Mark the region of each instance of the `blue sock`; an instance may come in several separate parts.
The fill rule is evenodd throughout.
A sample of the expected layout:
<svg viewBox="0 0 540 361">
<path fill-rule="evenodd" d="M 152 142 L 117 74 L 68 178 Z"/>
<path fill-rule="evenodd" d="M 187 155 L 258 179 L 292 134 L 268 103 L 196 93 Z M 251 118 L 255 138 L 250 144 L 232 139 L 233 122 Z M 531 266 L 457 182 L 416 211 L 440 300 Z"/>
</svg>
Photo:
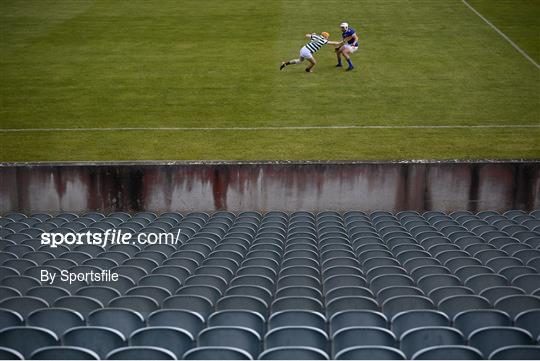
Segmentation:
<svg viewBox="0 0 540 361">
<path fill-rule="evenodd" d="M 353 66 L 352 61 L 349 59 L 347 59 L 347 62 L 350 68 L 354 67 Z"/>
<path fill-rule="evenodd" d="M 342 62 L 340 57 L 338 60 L 338 65 L 342 65 Z"/>
</svg>

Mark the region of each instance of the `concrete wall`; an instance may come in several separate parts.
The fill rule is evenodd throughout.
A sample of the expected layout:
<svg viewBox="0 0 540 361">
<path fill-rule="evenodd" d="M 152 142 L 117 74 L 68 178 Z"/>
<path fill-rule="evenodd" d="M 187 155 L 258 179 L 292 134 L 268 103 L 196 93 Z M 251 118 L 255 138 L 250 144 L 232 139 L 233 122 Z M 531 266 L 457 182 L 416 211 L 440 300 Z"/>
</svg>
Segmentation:
<svg viewBox="0 0 540 361">
<path fill-rule="evenodd" d="M 339 210 L 354 209 L 367 211 L 378 210 L 400 211 L 408 209 L 421 211 L 428 210 L 451 211 L 455 210 L 518 209 L 529 210 L 540 208 L 540 162 L 394 162 L 298 163 L 278 162 L 256 163 L 231 163 L 147 162 L 122 163 L 0 164 L 0 214 L 12 211 L 53 213 L 63 211 L 81 212 L 96 210 L 107 212 L 119 210 L 130 211 L 146 210 L 155 211 L 228 210 L 232 211 L 251 210 Z"/>
</svg>

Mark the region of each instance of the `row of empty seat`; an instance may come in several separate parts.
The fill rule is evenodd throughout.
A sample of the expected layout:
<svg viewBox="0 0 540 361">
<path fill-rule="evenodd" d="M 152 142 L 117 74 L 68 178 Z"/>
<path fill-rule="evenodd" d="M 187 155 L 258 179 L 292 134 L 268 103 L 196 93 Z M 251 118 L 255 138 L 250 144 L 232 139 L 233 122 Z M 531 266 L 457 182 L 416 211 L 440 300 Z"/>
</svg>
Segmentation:
<svg viewBox="0 0 540 361">
<path fill-rule="evenodd" d="M 82 215 L 66 213 L 56 215 L 11 213 L 0 218 L 0 359 L 11 357 L 39 359 L 387 359 L 517 359 L 540 358 L 540 211 L 526 212 L 515 210 L 500 212 L 399 212 L 300 212 L 186 213 L 89 213 Z M 110 230 L 139 233 L 179 233 L 179 244 L 65 244 L 54 248 L 41 243 L 41 233 L 101 233 Z M 110 271 L 120 274 L 118 281 L 90 282 L 39 281 L 43 270 L 54 274 L 66 270 L 73 273 Z"/>
</svg>

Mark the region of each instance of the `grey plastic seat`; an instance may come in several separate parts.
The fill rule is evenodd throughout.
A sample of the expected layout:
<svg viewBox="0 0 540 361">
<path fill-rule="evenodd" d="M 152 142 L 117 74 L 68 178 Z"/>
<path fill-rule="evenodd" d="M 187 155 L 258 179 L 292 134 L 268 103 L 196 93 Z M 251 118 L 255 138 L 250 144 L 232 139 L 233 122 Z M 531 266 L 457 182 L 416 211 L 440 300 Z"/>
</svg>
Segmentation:
<svg viewBox="0 0 540 361">
<path fill-rule="evenodd" d="M 66 331 L 62 337 L 62 344 L 66 346 L 75 346 L 85 348 L 95 352 L 102 359 L 106 358 L 107 354 L 111 351 L 118 348 L 126 346 L 126 340 L 120 332 L 111 328 L 94 326 L 83 326 L 81 327 L 75 327 Z"/>
<path fill-rule="evenodd" d="M 23 295 L 19 292 L 19 291 L 14 288 L 6 286 L 0 286 L 0 302 L 4 300 L 5 299 L 13 297 L 19 297 Z M 0 271 L 1 273 L 1 269 Z"/>
<path fill-rule="evenodd" d="M 20 297 L 14 297 L 8 298 L 0 302 L 0 308 L 8 309 L 16 312 L 20 315 L 25 319 L 32 312 L 38 309 L 45 308 L 49 306 L 45 301 L 37 297 L 25 296 Z"/>
<path fill-rule="evenodd" d="M 392 297 L 384 301 L 382 305 L 382 311 L 387 317 L 391 318 L 401 312 L 410 310 L 431 309 L 435 309 L 435 306 L 432 301 L 428 298 L 424 296 L 395 296 L 397 297 Z"/>
<path fill-rule="evenodd" d="M 108 353 L 106 357 L 107 360 L 176 360 L 175 354 L 163 348 L 158 347 L 146 346 L 130 346 L 116 349 Z"/>
<path fill-rule="evenodd" d="M 44 309 L 39 309 L 29 314 L 26 320 L 27 325 L 45 328 L 55 333 L 58 338 L 60 338 L 66 330 L 73 327 L 84 326 L 85 324 L 85 320 L 83 316 L 76 311 L 65 308 L 42 308 Z"/>
<path fill-rule="evenodd" d="M 540 360 L 540 346 L 505 346 L 507 347 L 502 347 L 492 352 L 489 356 L 489 360 Z"/>
<path fill-rule="evenodd" d="M 349 327 L 353 327 L 368 326 L 386 328 L 388 323 L 388 320 L 385 315 L 379 312 L 370 310 L 350 310 L 346 311 L 343 311 L 333 314 L 329 321 L 329 329 L 332 336 L 339 330 Z"/>
<path fill-rule="evenodd" d="M 524 311 L 520 313 L 516 316 L 514 320 L 515 326 L 526 330 L 532 334 L 533 339 L 537 339 L 540 335 L 540 309 L 532 309 Z"/>
<path fill-rule="evenodd" d="M 451 296 L 462 295 L 469 295 L 474 294 L 473 290 L 467 287 L 463 286 L 445 286 L 439 287 L 434 289 L 429 292 L 428 297 L 433 300 L 435 304 L 437 304 L 444 299 Z"/>
<path fill-rule="evenodd" d="M 333 334 L 332 351 L 332 355 L 336 356 L 339 353 L 347 348 L 359 346 L 380 346 L 395 347 L 397 343 L 396 338 L 392 332 L 384 328 L 364 326 L 365 327 L 348 327 L 340 330 Z"/>
<path fill-rule="evenodd" d="M 23 326 L 25 323 L 25 319 L 17 312 L 9 309 L 1 308 L 0 309 L 0 330 L 5 328 L 19 326 Z"/>
<path fill-rule="evenodd" d="M 40 282 L 36 279 L 32 277 L 19 275 L 13 275 L 11 276 L 6 276 L 0 281 L 0 285 L 10 287 L 18 290 L 21 294 L 25 294 L 29 289 L 34 287 L 41 286 Z M 1 273 L 4 273 L 3 269 Z"/>
<path fill-rule="evenodd" d="M 494 308 L 503 310 L 509 314 L 513 318 L 522 312 L 532 309 L 536 309 L 540 308 L 540 297 L 531 295 L 512 295 L 501 298 L 494 304 Z"/>
<path fill-rule="evenodd" d="M 130 346 L 149 346 L 162 348 L 172 352 L 179 360 L 185 352 L 194 347 L 194 339 L 190 333 L 178 327 L 162 326 L 158 326 L 156 327 L 149 327 L 140 329 L 132 333 L 129 338 L 129 342 Z"/>
<path fill-rule="evenodd" d="M 213 305 L 223 296 L 220 290 L 213 286 L 193 285 L 191 286 L 185 286 L 176 291 L 176 295 L 190 295 L 201 296 L 208 299 Z"/>
<path fill-rule="evenodd" d="M 441 311 L 447 314 L 451 320 L 457 314 L 463 311 L 474 309 L 486 309 L 491 308 L 490 302 L 485 298 L 480 296 L 474 295 L 458 295 L 445 298 L 439 302 L 438 307 Z"/>
<path fill-rule="evenodd" d="M 47 347 L 39 348 L 32 353 L 30 359 L 35 360 L 99 360 L 99 356 L 94 352 L 90 350 L 84 348 L 72 346 L 49 346 Z"/>
<path fill-rule="evenodd" d="M 221 298 L 216 305 L 216 310 L 246 310 L 256 312 L 265 318 L 267 317 L 268 311 L 268 305 L 262 300 L 258 298 L 251 296 L 230 295 Z"/>
<path fill-rule="evenodd" d="M 34 351 L 42 347 L 51 346 L 55 346 L 59 344 L 59 338 L 51 331 L 40 327 L 26 326 L 17 326 L 13 327 L 10 327 L 0 330 L 0 347 L 3 347 L 17 351 L 27 360 Z"/>
<path fill-rule="evenodd" d="M 115 289 L 111 287 L 103 286 L 86 286 L 88 287 L 83 287 L 78 290 L 75 295 L 80 296 L 84 296 L 92 298 L 102 303 L 100 304 L 106 305 L 113 299 L 120 296 L 120 292 Z"/>
<path fill-rule="evenodd" d="M 119 308 L 131 309 L 138 312 L 145 318 L 152 312 L 159 308 L 159 304 L 155 300 L 151 298 L 146 296 L 132 295 L 124 295 L 111 300 L 108 305 L 108 307 Z"/>
<path fill-rule="evenodd" d="M 390 347 L 384 346 L 353 346 L 345 349 L 336 354 L 335 357 L 336 360 L 405 360 L 406 356 L 398 349 Z"/>
<path fill-rule="evenodd" d="M 311 347 L 301 346 L 291 347 L 293 346 L 286 346 L 282 347 L 277 347 L 268 349 L 259 355 L 259 359 L 262 360 L 329 360 L 327 353 L 319 349 Z"/>
<path fill-rule="evenodd" d="M 200 296 L 190 295 L 174 295 L 164 300 L 162 306 L 163 309 L 180 309 L 192 311 L 199 313 L 205 320 L 214 310 L 211 301 L 206 298 Z"/>
<path fill-rule="evenodd" d="M 253 330 L 243 327 L 236 327 L 232 326 L 226 327 L 218 326 L 216 327 L 208 327 L 200 332 L 198 338 L 198 346 L 209 346 L 234 347 L 248 352 L 251 357 L 255 358 L 259 355 L 260 349 L 260 339 L 258 334 Z"/>
<path fill-rule="evenodd" d="M 22 354 L 17 351 L 16 350 L 5 347 L 0 347 L 0 359 L 3 360 L 24 360 L 24 358 Z"/>
<path fill-rule="evenodd" d="M 65 296 L 67 297 L 62 297 L 56 300 L 54 304 L 54 307 L 71 309 L 79 312 L 82 316 L 86 318 L 88 314 L 95 310 L 103 307 L 103 305 L 98 301 L 92 298 L 84 296 Z"/>
<path fill-rule="evenodd" d="M 60 287 L 52 286 L 39 286 L 30 289 L 27 291 L 26 296 L 31 296 L 39 298 L 45 301 L 50 305 L 54 304 L 55 301 L 62 297 L 69 296 L 69 292 L 64 289 Z"/>
<path fill-rule="evenodd" d="M 481 328 L 471 333 L 468 338 L 469 345 L 476 348 L 482 352 L 484 356 L 489 355 L 494 351 L 502 347 L 517 345 L 532 345 L 534 342 L 530 334 L 526 331 L 519 328 L 511 327 L 502 327 L 489 327 Z"/>
<path fill-rule="evenodd" d="M 192 349 L 188 351 L 183 355 L 182 359 L 187 360 L 251 360 L 253 359 L 249 353 L 239 348 L 223 346 L 224 347 L 214 346 L 207 346 L 203 347 L 197 347 Z"/>
<path fill-rule="evenodd" d="M 226 289 L 227 285 L 227 281 L 219 276 L 209 275 L 194 275 L 187 278 L 184 285 L 207 285 L 212 286 L 218 289 L 222 292 Z M 231 285 L 236 285 L 243 284 L 240 282 L 244 281 L 248 284 L 253 284 L 250 283 L 251 279 L 246 278 L 257 278 L 255 277 L 264 278 L 261 276 L 239 276 L 231 281 Z M 264 277 L 268 282 L 273 283 L 271 279 Z"/>
<path fill-rule="evenodd" d="M 167 290 L 172 294 L 178 290 L 181 286 L 181 282 L 176 278 L 172 276 L 160 274 L 151 274 L 140 279 L 138 286 L 154 286 L 161 287 Z"/>
<path fill-rule="evenodd" d="M 333 299 L 327 303 L 326 308 L 327 317 L 331 317 L 335 314 L 339 312 L 350 310 L 359 310 L 357 309 L 379 311 L 380 308 L 376 301 L 372 298 L 361 296 L 341 296 Z"/>
<path fill-rule="evenodd" d="M 527 293 L 531 293 L 538 289 L 540 284 L 540 274 L 525 274 L 527 275 L 522 275 L 517 277 L 512 280 L 512 285 L 519 287 L 526 291 Z"/>
<path fill-rule="evenodd" d="M 119 308 L 105 308 L 96 310 L 90 313 L 87 318 L 87 322 L 89 326 L 94 326 L 107 327 L 118 331 L 127 339 L 134 331 L 145 327 L 144 317 L 139 313 L 131 309 Z"/>
<path fill-rule="evenodd" d="M 208 319 L 208 327 L 219 326 L 232 326 L 245 327 L 255 331 L 261 339 L 264 335 L 266 330 L 265 318 L 260 313 L 246 310 L 223 310 L 211 314 Z"/>
<path fill-rule="evenodd" d="M 186 310 L 158 310 L 148 315 L 148 326 L 161 326 L 180 327 L 190 333 L 195 338 L 204 327 L 205 319 L 198 313 Z"/>
<path fill-rule="evenodd" d="M 328 338 L 325 332 L 317 328 L 305 326 L 286 326 L 284 327 L 280 327 L 269 330 L 265 337 L 264 341 L 266 349 L 287 346 L 292 347 L 303 346 L 316 348 L 326 352 L 327 348 Z"/>
<path fill-rule="evenodd" d="M 338 287 L 348 286 L 352 286 L 367 287 L 367 283 L 363 277 L 356 275 L 342 275 L 340 276 L 332 276 L 326 279 L 323 283 L 323 288 L 326 293 Z"/>
<path fill-rule="evenodd" d="M 377 293 L 377 299 L 381 304 L 388 299 L 398 296 L 424 296 L 423 291 L 417 287 L 409 286 L 393 286 L 384 288 Z"/>
<path fill-rule="evenodd" d="M 430 275 L 427 275 L 420 278 L 417 282 L 418 287 L 422 289 L 427 295 L 433 290 L 440 287 L 447 286 L 445 287 L 452 286 L 462 286 L 462 284 L 458 277 L 453 275 L 443 274 L 434 274 Z"/>
<path fill-rule="evenodd" d="M 472 309 L 458 313 L 453 319 L 454 327 L 460 330 L 466 338 L 474 331 L 485 327 L 500 326 L 507 327 L 512 325 L 512 321 L 508 314 L 502 311 L 490 309 L 488 310 L 476 310 Z"/>
<path fill-rule="evenodd" d="M 410 358 L 419 351 L 427 347 L 445 345 L 464 345 L 465 341 L 461 332 L 453 328 L 438 326 L 430 326 L 426 327 L 422 327 L 411 329 L 403 334 L 400 339 L 400 347 L 407 357 Z"/>
<path fill-rule="evenodd" d="M 483 298 L 484 297 L 489 300 L 491 304 L 494 304 L 500 299 L 507 296 L 524 294 L 525 292 L 521 289 L 517 287 L 511 286 L 494 286 L 496 287 L 491 287 L 483 290 L 480 294 Z"/>
<path fill-rule="evenodd" d="M 415 360 L 483 360 L 483 356 L 481 352 L 474 348 L 469 346 L 451 345 L 445 346 L 435 346 L 429 347 L 422 349 L 413 355 L 412 359 Z"/>
<path fill-rule="evenodd" d="M 370 288 L 376 293 L 383 289 L 388 287 L 407 286 L 415 286 L 414 280 L 410 277 L 406 275 L 398 274 L 385 274 L 376 277 L 371 280 L 370 284 Z"/>
<path fill-rule="evenodd" d="M 341 287 L 337 287 L 325 293 L 325 298 L 327 303 L 334 299 L 339 297 L 348 296 L 362 296 L 371 298 L 375 297 L 373 293 L 369 288 L 357 286 L 345 286 Z M 318 299 L 322 299 L 322 297 L 315 297 Z"/>
<path fill-rule="evenodd" d="M 432 310 L 412 310 L 408 311 L 404 311 L 397 314 L 391 319 L 391 329 L 392 331 L 398 339 L 407 331 L 417 327 L 434 326 L 451 326 L 450 320 L 443 312 Z"/>
<path fill-rule="evenodd" d="M 323 297 L 321 292 L 319 289 L 307 286 L 288 286 L 279 289 L 276 291 L 275 298 L 276 299 L 284 297 L 306 297 L 321 301 Z M 269 304 L 273 301 L 270 292 L 270 291 L 257 286 L 236 286 L 228 289 L 227 292 L 229 294 L 241 294 L 241 291 L 245 291 L 248 294 L 258 297 L 264 300 Z M 256 287 L 259 289 L 256 291 L 252 289 L 246 289 L 246 287 Z M 327 294 L 327 301 L 329 296 Z M 241 290 L 240 287 L 244 288 Z M 234 292 L 230 291 L 234 290 Z"/>
<path fill-rule="evenodd" d="M 486 289 L 497 286 L 508 286 L 509 282 L 506 278 L 498 274 L 481 274 L 469 277 L 465 282 L 465 286 L 469 287 L 475 291 L 475 292 L 480 293 Z"/>
</svg>

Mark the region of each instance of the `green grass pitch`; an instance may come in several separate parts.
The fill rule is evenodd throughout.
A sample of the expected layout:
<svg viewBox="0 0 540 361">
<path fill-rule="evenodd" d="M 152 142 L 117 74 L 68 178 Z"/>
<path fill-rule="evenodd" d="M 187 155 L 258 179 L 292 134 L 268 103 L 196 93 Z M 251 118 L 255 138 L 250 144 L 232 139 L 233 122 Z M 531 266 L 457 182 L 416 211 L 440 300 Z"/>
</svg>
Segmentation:
<svg viewBox="0 0 540 361">
<path fill-rule="evenodd" d="M 179 130 L 0 132 L 0 161 L 127 160 L 316 160 L 455 159 L 540 159 L 540 127 L 518 128 L 507 125 L 540 125 L 540 71 L 473 12 L 460 0 L 271 0 L 129 0 L 1 0 L 0 5 L 0 129 L 47 128 L 203 127 L 207 128 L 375 125 L 391 126 L 380 129 Z M 470 0 L 468 2 L 535 60 L 540 63 L 540 0 Z M 315 55 L 319 63 L 312 74 L 304 73 L 304 65 L 277 70 L 281 61 L 296 58 L 308 32 L 330 31 L 332 40 L 338 40 L 341 21 L 347 21 L 359 32 L 361 47 L 353 57 L 356 69 L 348 73 L 335 68 L 335 55 L 330 45 Z M 500 128 L 391 128 L 392 126 L 456 125 L 496 125 Z"/>
</svg>

